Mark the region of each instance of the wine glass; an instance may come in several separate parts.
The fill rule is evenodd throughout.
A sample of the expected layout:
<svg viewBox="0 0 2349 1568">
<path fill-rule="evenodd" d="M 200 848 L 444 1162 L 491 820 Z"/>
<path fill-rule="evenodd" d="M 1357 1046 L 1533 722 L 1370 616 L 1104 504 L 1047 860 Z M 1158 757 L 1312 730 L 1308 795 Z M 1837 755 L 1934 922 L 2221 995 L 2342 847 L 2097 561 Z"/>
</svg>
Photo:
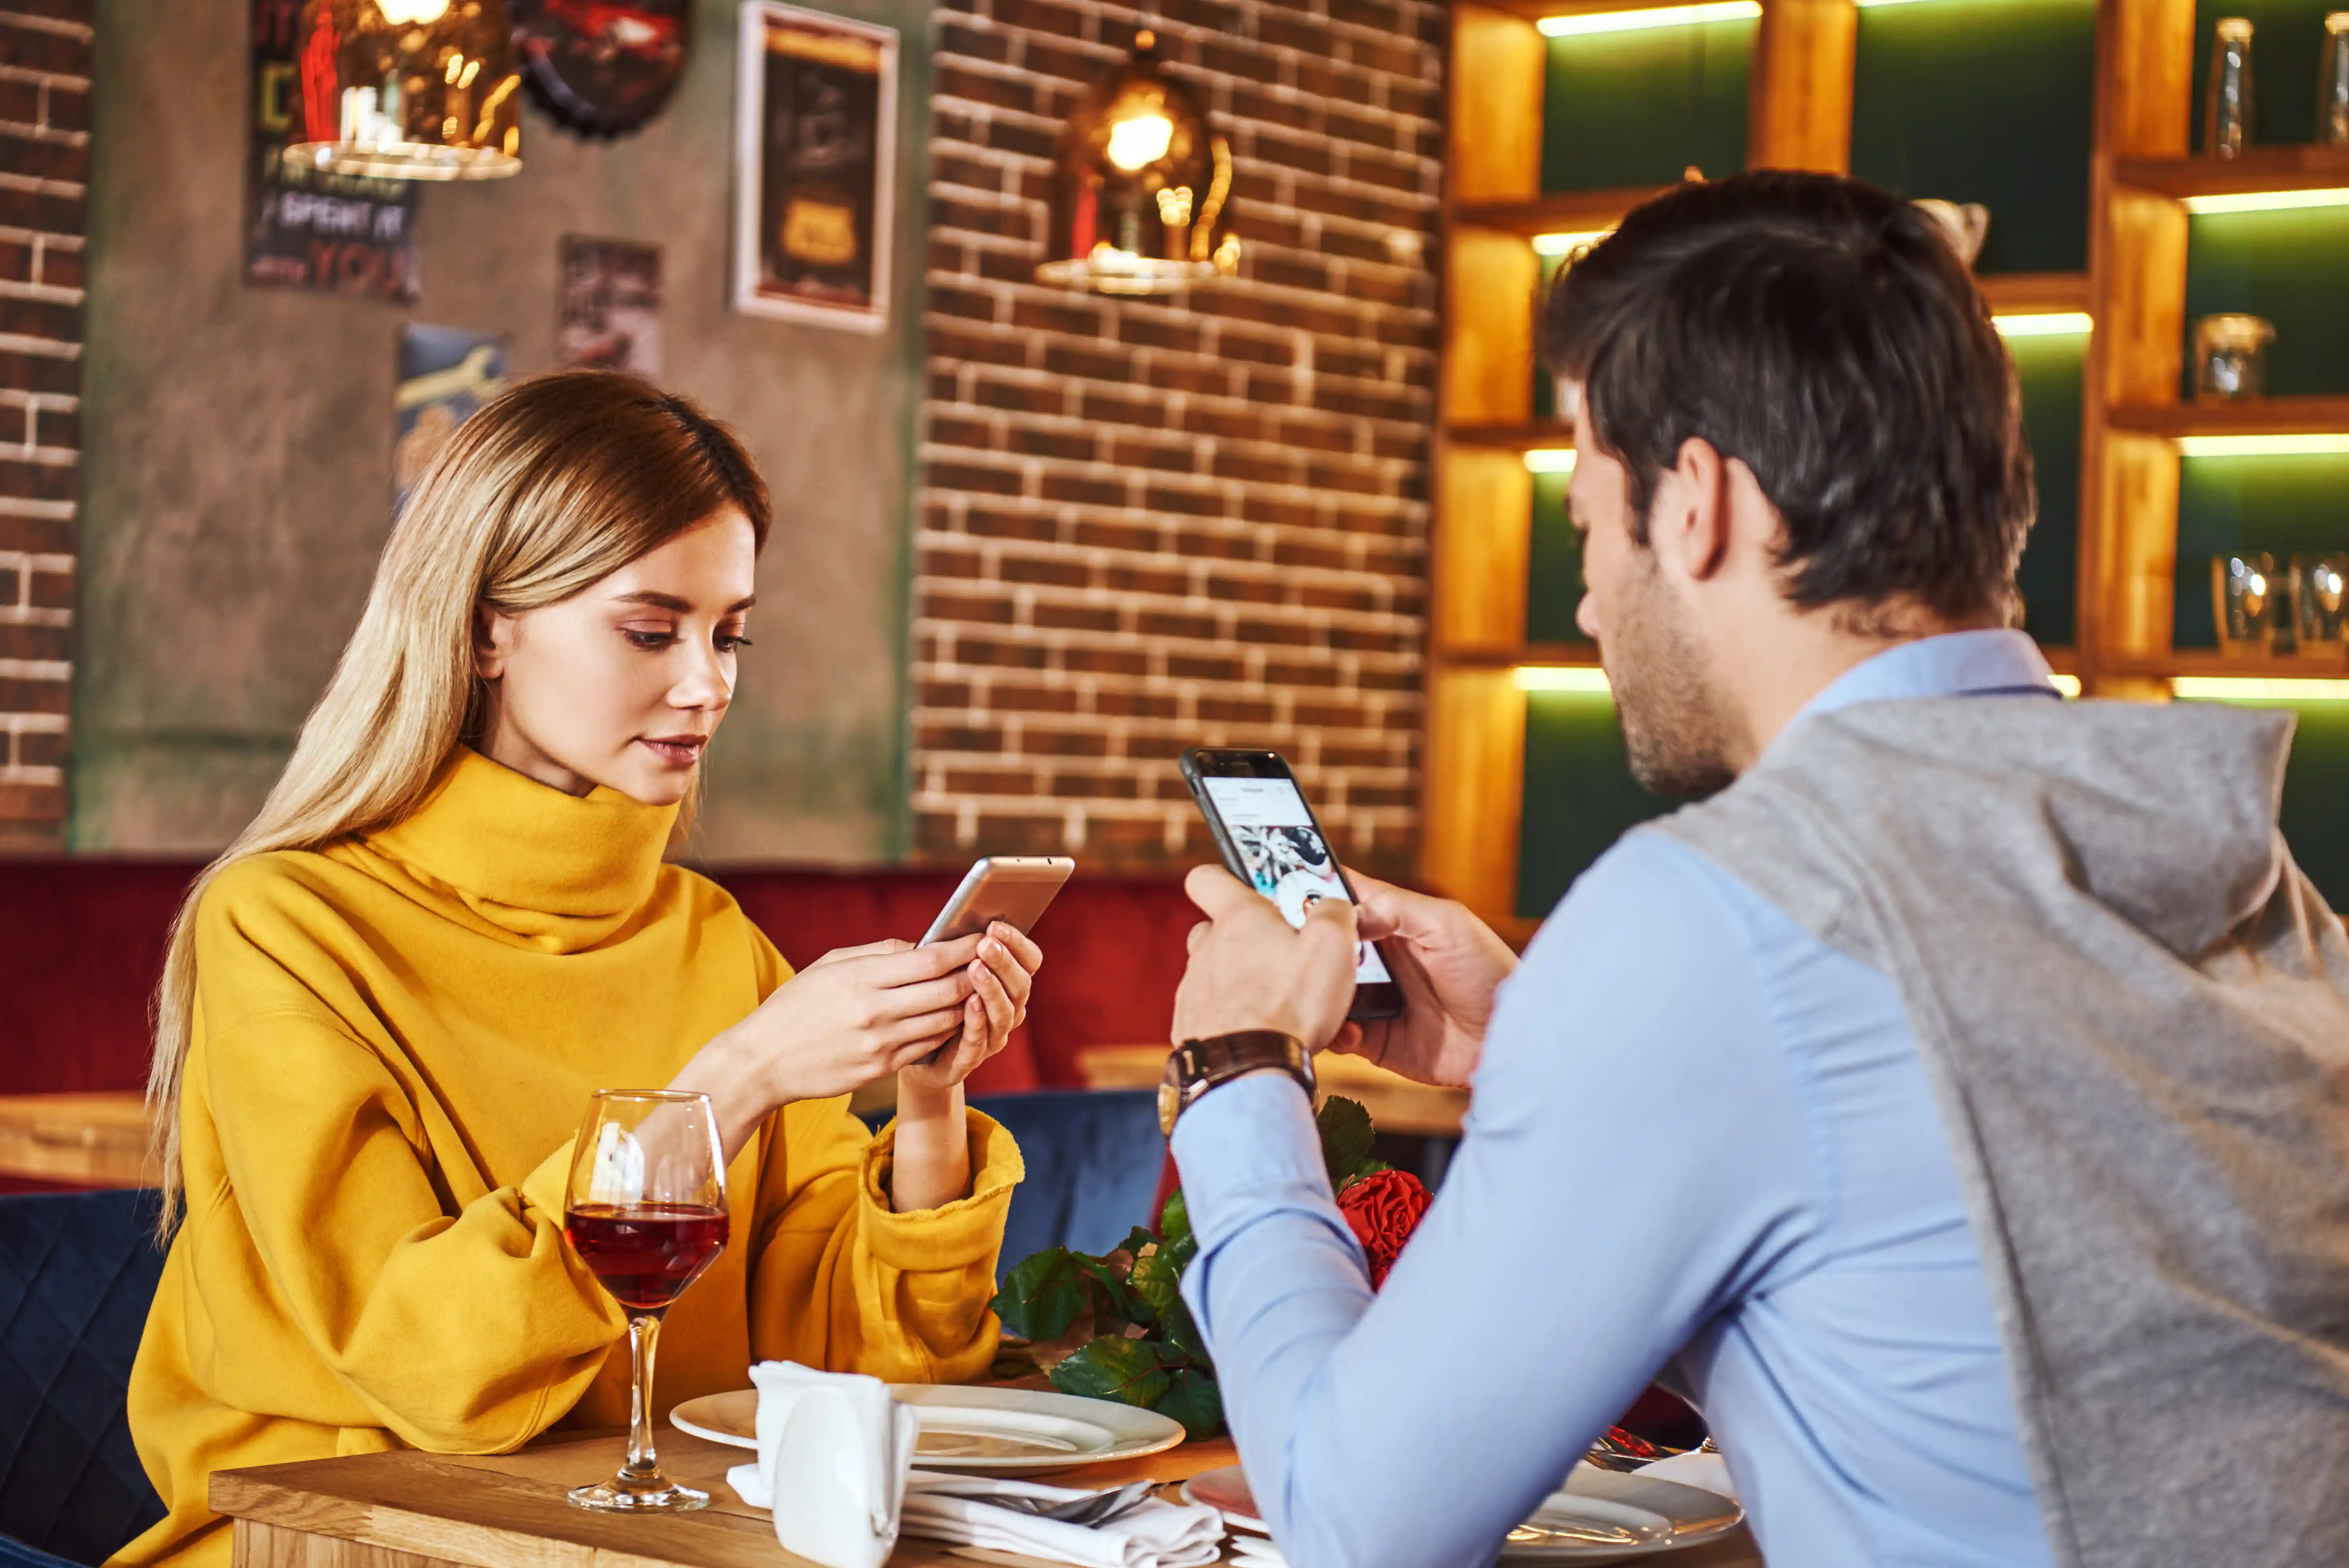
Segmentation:
<svg viewBox="0 0 2349 1568">
<path fill-rule="evenodd" d="M 564 1225 L 571 1247 L 627 1314 L 632 1366 L 631 1427 L 626 1461 L 613 1480 L 573 1490 L 568 1499 L 575 1507 L 618 1511 L 685 1511 L 708 1506 L 709 1493 L 672 1482 L 658 1469 L 652 1434 L 651 1392 L 658 1324 L 667 1309 L 722 1251 L 730 1231 L 722 1158 L 714 1112 L 706 1094 L 605 1090 L 595 1094 L 574 1149 Z"/>
</svg>

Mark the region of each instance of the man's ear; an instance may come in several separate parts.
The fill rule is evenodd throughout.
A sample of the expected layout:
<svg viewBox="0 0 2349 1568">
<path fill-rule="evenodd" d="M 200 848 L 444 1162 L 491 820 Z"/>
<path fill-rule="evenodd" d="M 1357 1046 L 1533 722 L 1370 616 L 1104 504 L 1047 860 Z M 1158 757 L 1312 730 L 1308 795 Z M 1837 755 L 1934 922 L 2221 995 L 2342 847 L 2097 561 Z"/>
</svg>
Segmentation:
<svg viewBox="0 0 2349 1568">
<path fill-rule="evenodd" d="M 1660 477 L 1650 519 L 1651 546 L 1668 558 L 1679 574 L 1693 581 L 1705 581 L 1720 572 L 1728 558 L 1733 523 L 1727 463 L 1710 442 L 1693 436 L 1682 442 L 1673 465 Z"/>
<path fill-rule="evenodd" d="M 515 618 L 484 604 L 475 607 L 473 617 L 473 641 L 476 673 L 483 680 L 494 680 L 501 678 L 505 661 L 511 653 L 515 625 Z"/>
</svg>

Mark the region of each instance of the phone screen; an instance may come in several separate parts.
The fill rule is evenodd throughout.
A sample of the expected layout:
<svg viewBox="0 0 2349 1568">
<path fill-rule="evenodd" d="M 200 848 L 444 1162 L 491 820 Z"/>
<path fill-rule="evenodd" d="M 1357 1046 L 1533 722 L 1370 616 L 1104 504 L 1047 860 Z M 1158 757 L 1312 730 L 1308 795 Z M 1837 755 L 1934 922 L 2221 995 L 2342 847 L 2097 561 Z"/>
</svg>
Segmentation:
<svg viewBox="0 0 2349 1568">
<path fill-rule="evenodd" d="M 1313 904 L 1329 897 L 1350 902 L 1334 857 L 1312 822 L 1307 805 L 1295 784 L 1288 779 L 1211 776 L 1200 780 L 1257 889 L 1273 901 L 1292 926 L 1301 926 Z M 1357 984 L 1388 983 L 1392 980 L 1372 942 L 1363 941 L 1358 945 Z"/>
</svg>

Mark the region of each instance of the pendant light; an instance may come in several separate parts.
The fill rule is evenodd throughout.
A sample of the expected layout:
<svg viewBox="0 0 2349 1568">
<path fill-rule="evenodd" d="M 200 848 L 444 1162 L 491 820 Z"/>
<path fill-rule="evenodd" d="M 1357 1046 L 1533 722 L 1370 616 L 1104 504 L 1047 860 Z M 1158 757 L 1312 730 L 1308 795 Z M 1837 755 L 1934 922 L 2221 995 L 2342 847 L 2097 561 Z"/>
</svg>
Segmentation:
<svg viewBox="0 0 2349 1568">
<path fill-rule="evenodd" d="M 1109 294 L 1137 296 L 1176 293 L 1236 270 L 1240 241 L 1226 231 L 1233 166 L 1227 141 L 1213 130 L 1193 93 L 1161 72 L 1153 32 L 1138 32 L 1132 60 L 1106 75 L 1073 110 L 1058 151 L 1048 257 L 1035 274 L 1042 283 Z"/>
<path fill-rule="evenodd" d="M 295 109 L 285 163 L 300 169 L 387 179 L 444 181 L 500 178 L 520 171 L 521 78 L 504 0 L 306 0 L 296 30 Z"/>
</svg>

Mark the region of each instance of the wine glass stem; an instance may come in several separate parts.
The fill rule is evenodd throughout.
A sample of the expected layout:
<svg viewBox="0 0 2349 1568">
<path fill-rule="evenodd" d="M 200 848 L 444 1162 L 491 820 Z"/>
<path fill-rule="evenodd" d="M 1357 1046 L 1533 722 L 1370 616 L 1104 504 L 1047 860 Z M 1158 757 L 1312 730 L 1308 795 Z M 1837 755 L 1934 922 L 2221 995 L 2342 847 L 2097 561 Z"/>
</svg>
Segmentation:
<svg viewBox="0 0 2349 1568">
<path fill-rule="evenodd" d="M 659 1476 L 654 1441 L 651 1401 L 657 1340 L 661 1317 L 656 1314 L 630 1314 L 629 1335 L 632 1367 L 631 1423 L 627 1461 L 622 1475 L 631 1480 L 657 1480 Z"/>
</svg>

